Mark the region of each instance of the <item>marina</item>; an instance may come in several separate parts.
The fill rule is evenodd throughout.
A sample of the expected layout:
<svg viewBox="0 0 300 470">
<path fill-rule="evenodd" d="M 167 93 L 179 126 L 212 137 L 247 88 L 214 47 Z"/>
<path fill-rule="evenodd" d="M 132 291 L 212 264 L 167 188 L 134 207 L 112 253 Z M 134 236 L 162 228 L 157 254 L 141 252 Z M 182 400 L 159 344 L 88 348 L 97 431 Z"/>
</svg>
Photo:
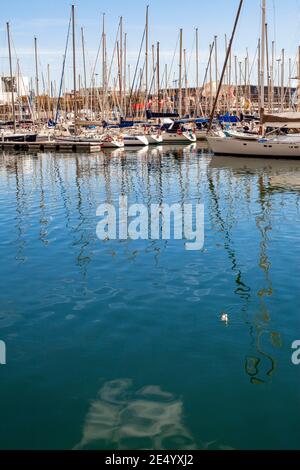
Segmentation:
<svg viewBox="0 0 300 470">
<path fill-rule="evenodd" d="M 300 158 L 300 112 L 300 46 L 295 47 L 296 55 L 294 62 L 289 57 L 288 80 L 286 76 L 285 49 L 281 50 L 280 60 L 275 58 L 276 42 L 269 43 L 268 2 L 264 0 L 256 8 L 261 14 L 261 32 L 254 58 L 250 59 L 248 47 L 244 65 L 234 53 L 234 49 L 241 16 L 246 8 L 244 0 L 240 0 L 233 19 L 233 28 L 230 35 L 225 34 L 225 57 L 219 52 L 219 39 L 217 34 L 209 45 L 208 61 L 205 67 L 199 63 L 199 28 L 195 28 L 193 46 L 188 57 L 184 42 L 184 30 L 180 27 L 172 62 L 162 67 L 161 60 L 163 54 L 161 42 L 149 45 L 151 22 L 147 5 L 144 29 L 132 78 L 127 55 L 128 33 L 124 32 L 125 20 L 122 15 L 119 19 L 112 57 L 108 58 L 106 23 L 106 17 L 103 13 L 99 47 L 93 68 L 88 70 L 87 59 L 88 53 L 84 26 L 80 30 L 80 48 L 78 42 L 78 21 L 76 7 L 72 5 L 69 19 L 61 73 L 52 85 L 49 63 L 47 67 L 47 88 L 44 71 L 40 67 L 38 37 L 34 36 L 35 77 L 30 78 L 30 88 L 28 78 L 22 75 L 19 58 L 13 45 L 11 23 L 6 24 L 9 76 L 3 76 L 1 81 L 2 97 L 0 104 L 2 149 L 11 147 L 5 143 L 25 141 L 31 145 L 10 145 L 14 149 L 72 151 L 86 150 L 92 152 L 104 148 L 115 148 L 175 143 L 182 144 L 208 140 L 211 149 L 217 154 L 259 156 L 274 158 Z M 188 73 L 193 61 L 195 86 L 190 86 Z M 177 88 L 170 87 L 170 73 L 178 77 Z M 101 70 L 100 86 L 96 84 L 97 68 Z M 71 61 L 72 73 L 67 77 L 67 62 Z M 286 136 L 291 138 L 294 145 L 289 145 Z M 43 82 L 43 94 L 40 93 L 41 78 Z M 17 61 L 17 76 L 13 69 Z M 178 68 L 173 62 L 178 59 Z M 257 84 L 251 85 L 256 78 Z M 68 81 L 70 89 L 65 86 Z M 62 146 L 63 141 L 68 145 Z"/>
<path fill-rule="evenodd" d="M 4 4 L 0 36 L 0 281 L 0 451 L 77 451 L 102 451 L 94 455 L 107 458 L 106 463 L 124 466 L 161 465 L 161 453 L 175 451 L 168 463 L 182 468 L 197 451 L 261 451 L 300 451 L 300 319 L 299 314 L 300 242 L 300 37 L 299 33 L 300 3 L 294 0 L 242 0 L 202 2 L 138 2 L 79 0 L 73 6 L 64 0 L 53 0 L 52 4 L 31 0 L 26 5 Z M 141 459 L 142 452 L 153 458 L 153 465 Z"/>
</svg>

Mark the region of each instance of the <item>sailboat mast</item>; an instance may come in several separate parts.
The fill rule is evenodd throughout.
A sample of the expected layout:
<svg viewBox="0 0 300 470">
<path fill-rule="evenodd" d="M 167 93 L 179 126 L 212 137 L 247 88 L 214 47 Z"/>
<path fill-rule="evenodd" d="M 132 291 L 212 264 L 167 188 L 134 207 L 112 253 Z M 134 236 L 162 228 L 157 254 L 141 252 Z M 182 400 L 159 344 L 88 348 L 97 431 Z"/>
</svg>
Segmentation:
<svg viewBox="0 0 300 470">
<path fill-rule="evenodd" d="M 200 115 L 199 114 L 199 43 L 198 28 L 196 28 L 196 116 Z"/>
<path fill-rule="evenodd" d="M 235 20 L 235 21 L 232 33 L 227 52 L 222 72 L 219 83 L 217 92 L 210 118 L 210 120 L 208 128 L 208 132 L 210 132 L 213 123 L 214 115 L 218 101 L 222 86 L 230 54 L 238 23 L 240 15 L 244 0 L 240 0 L 240 2 Z"/>
<path fill-rule="evenodd" d="M 77 116 L 78 112 L 77 107 L 77 101 L 76 97 L 77 91 L 77 87 L 76 66 L 76 46 L 75 25 L 75 5 L 72 5 L 72 26 L 73 46 L 73 77 L 74 97 L 74 132 L 76 136 L 77 134 Z"/>
<path fill-rule="evenodd" d="M 184 103 L 185 115 L 189 114 L 188 113 L 188 111 L 187 102 L 188 102 L 187 97 L 188 92 L 187 79 L 187 67 L 186 54 L 186 50 L 185 48 L 183 52 L 184 54 L 184 90 L 185 88 L 184 94 L 185 100 L 184 98 Z"/>
<path fill-rule="evenodd" d="M 125 118 L 127 114 L 127 33 L 125 33 L 124 36 L 124 60 L 123 64 L 124 72 L 123 83 L 124 103 L 124 108 Z"/>
<path fill-rule="evenodd" d="M 289 93 L 289 110 L 291 110 L 292 100 L 292 92 L 291 88 L 292 84 L 291 79 L 292 81 L 292 61 L 290 57 L 289 59 L 289 79 L 288 83 Z"/>
<path fill-rule="evenodd" d="M 51 96 L 50 98 L 51 90 L 51 86 L 50 69 L 50 64 L 47 64 L 47 86 L 48 104 L 48 117 L 50 120 L 51 112 Z"/>
<path fill-rule="evenodd" d="M 284 110 L 285 91 L 284 87 L 285 79 L 285 51 L 286 50 L 282 49 L 282 53 L 281 70 L 281 112 L 285 111 Z"/>
<path fill-rule="evenodd" d="M 265 35 L 266 13 L 266 0 L 262 0 L 262 24 L 261 45 L 261 57 L 260 76 L 261 98 L 260 104 L 261 108 L 260 112 L 261 118 L 261 123 L 264 112 L 265 104 L 265 51 L 266 49 L 265 44 L 265 40 L 266 36 Z"/>
<path fill-rule="evenodd" d="M 86 104 L 87 88 L 87 83 L 86 64 L 85 49 L 84 30 L 82 26 L 81 31 L 82 48 L 83 62 L 84 80 L 84 108 L 86 108 Z"/>
<path fill-rule="evenodd" d="M 16 134 L 16 116 L 15 109 L 14 90 L 14 80 L 12 68 L 12 64 L 11 47 L 10 30 L 10 26 L 8 22 L 7 23 L 7 36 L 8 40 L 9 60 L 10 69 L 11 89 L 11 95 L 12 105 L 13 119 L 14 131 Z"/>
<path fill-rule="evenodd" d="M 160 44 L 161 43 L 157 42 L 157 55 L 156 59 L 157 63 L 157 97 L 158 109 L 158 113 L 160 110 Z"/>
<path fill-rule="evenodd" d="M 178 109 L 179 117 L 182 117 L 182 52 L 183 54 L 182 45 L 182 34 L 183 30 L 181 28 L 180 31 L 180 42 L 179 61 L 179 104 Z"/>
<path fill-rule="evenodd" d="M 105 13 L 103 13 L 102 16 L 102 84 L 103 92 L 105 92 L 105 84 L 106 80 L 105 71 L 105 39 L 104 41 L 105 35 Z"/>
<path fill-rule="evenodd" d="M 214 36 L 215 48 L 215 75 L 216 91 L 218 88 L 218 36 Z M 227 70 L 227 66 L 226 64 L 226 68 Z"/>
<path fill-rule="evenodd" d="M 275 64 L 275 41 L 272 41 L 272 62 L 271 81 L 271 110 L 273 113 L 274 103 L 274 82 Z"/>
<path fill-rule="evenodd" d="M 145 38 L 145 80 L 146 96 L 146 100 L 147 102 L 148 92 L 148 66 L 149 62 L 148 58 L 149 52 L 149 5 L 147 5 L 146 10 L 146 15 Z"/>
<path fill-rule="evenodd" d="M 36 78 L 36 80 L 35 78 L 36 84 L 36 105 L 37 121 L 40 122 L 40 114 L 39 87 L 39 75 L 38 60 L 37 43 L 37 39 L 38 38 L 34 37 L 35 59 Z"/>
<path fill-rule="evenodd" d="M 119 65 L 120 71 L 119 69 L 120 77 L 120 104 L 121 114 L 123 111 L 122 107 L 123 105 L 123 18 L 121 15 L 120 20 L 120 32 L 119 51 L 120 56 L 119 61 Z"/>
<path fill-rule="evenodd" d="M 268 23 L 266 23 L 265 26 L 266 47 L 266 51 L 267 71 L 267 77 L 268 97 L 268 107 L 270 113 L 271 111 L 271 75 L 270 70 L 269 51 L 269 47 L 268 28 Z"/>
<path fill-rule="evenodd" d="M 298 77 L 297 94 L 297 111 L 300 112 L 300 45 L 298 48 Z"/>
<path fill-rule="evenodd" d="M 260 72 L 261 60 L 261 40 L 259 37 L 258 41 L 257 52 L 257 68 L 258 74 L 257 78 L 258 82 L 258 112 L 260 111 L 261 107 L 261 96 L 260 92 L 261 88 L 261 76 Z"/>
</svg>

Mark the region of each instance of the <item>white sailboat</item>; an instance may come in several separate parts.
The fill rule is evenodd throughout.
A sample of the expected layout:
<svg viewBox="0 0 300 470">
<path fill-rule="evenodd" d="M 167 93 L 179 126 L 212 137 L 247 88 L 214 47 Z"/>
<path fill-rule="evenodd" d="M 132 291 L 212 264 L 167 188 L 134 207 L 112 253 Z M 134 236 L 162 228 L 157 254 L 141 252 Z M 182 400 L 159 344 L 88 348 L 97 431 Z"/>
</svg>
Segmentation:
<svg viewBox="0 0 300 470">
<path fill-rule="evenodd" d="M 114 137 L 116 136 L 106 135 L 100 140 L 101 146 L 101 148 L 124 148 L 124 140 L 120 138 Z"/>
<path fill-rule="evenodd" d="M 163 143 L 182 144 L 190 144 L 196 142 L 197 140 L 195 133 L 191 130 L 185 130 L 182 126 L 175 122 L 162 134 Z"/>
<path fill-rule="evenodd" d="M 268 136 L 263 135 L 264 129 L 268 127 L 279 130 L 296 129 L 300 129 L 300 113 L 283 113 L 275 115 L 269 114 L 265 114 L 264 107 L 265 96 L 264 92 L 265 84 L 265 35 L 266 13 L 266 0 L 262 0 L 262 36 L 261 40 L 262 48 L 260 77 L 261 75 L 261 119 L 260 119 L 262 134 L 261 136 L 235 132 L 232 131 L 213 133 L 207 136 L 208 145 L 216 155 L 254 156 L 272 158 L 300 158 L 300 137 L 294 134 L 290 135 Z"/>
<path fill-rule="evenodd" d="M 148 141 L 149 145 L 159 145 L 163 142 L 163 138 L 162 135 L 156 134 L 150 134 L 146 136 Z"/>
<path fill-rule="evenodd" d="M 208 136 L 207 138 L 209 146 L 213 152 L 217 155 L 253 156 L 275 158 L 300 158 L 300 138 L 296 139 L 290 139 L 287 137 L 277 137 L 268 139 L 262 138 L 254 141 L 230 137 Z"/>
<path fill-rule="evenodd" d="M 149 142 L 146 136 L 140 135 L 133 135 L 125 134 L 124 137 L 124 146 L 148 146 L 149 144 Z"/>
</svg>

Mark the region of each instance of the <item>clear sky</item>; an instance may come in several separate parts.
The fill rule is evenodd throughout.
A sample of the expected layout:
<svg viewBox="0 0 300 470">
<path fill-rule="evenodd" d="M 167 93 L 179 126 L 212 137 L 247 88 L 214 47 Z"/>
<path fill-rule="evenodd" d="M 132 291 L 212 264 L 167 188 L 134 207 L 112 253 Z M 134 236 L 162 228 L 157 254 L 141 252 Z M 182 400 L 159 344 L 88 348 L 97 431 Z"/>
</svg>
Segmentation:
<svg viewBox="0 0 300 470">
<path fill-rule="evenodd" d="M 184 46 L 187 50 L 187 59 L 190 64 L 189 81 L 193 83 L 195 75 L 193 46 L 195 26 L 199 28 L 202 76 L 207 61 L 208 53 L 208 46 L 214 35 L 218 35 L 220 63 L 224 55 L 224 33 L 230 34 L 239 0 L 102 0 L 76 0 L 76 10 L 78 37 L 78 74 L 81 70 L 81 54 L 79 33 L 81 25 L 85 28 L 88 68 L 92 70 L 101 35 L 100 27 L 102 11 L 106 13 L 108 41 L 108 51 L 111 52 L 114 44 L 119 16 L 124 16 L 124 30 L 128 35 L 128 62 L 134 67 L 144 27 L 146 3 L 150 8 L 150 44 L 160 41 L 161 47 L 161 62 L 171 64 L 178 36 L 179 27 L 184 29 Z M 28 76 L 34 75 L 33 35 L 37 35 L 38 40 L 41 70 L 45 73 L 48 62 L 51 67 L 52 78 L 58 78 L 61 70 L 62 57 L 65 45 L 71 0 L 52 0 L 48 1 L 34 0 L 1 1 L 0 46 L 0 73 L 8 73 L 6 22 L 10 21 L 15 51 L 20 60 L 22 73 Z M 267 0 L 267 8 L 270 42 L 276 38 L 277 56 L 282 48 L 286 48 L 286 58 L 291 57 L 294 63 L 300 39 L 300 0 Z M 245 0 L 234 48 L 234 54 L 238 55 L 240 60 L 244 60 L 247 46 L 251 60 L 255 64 L 252 70 L 256 70 L 255 56 L 257 43 L 260 32 L 261 0 Z M 178 69 L 178 56 L 176 55 L 174 63 L 174 79 Z M 68 66 L 68 75 L 71 79 L 71 57 L 69 53 Z M 100 62 L 96 68 L 100 73 Z"/>
</svg>

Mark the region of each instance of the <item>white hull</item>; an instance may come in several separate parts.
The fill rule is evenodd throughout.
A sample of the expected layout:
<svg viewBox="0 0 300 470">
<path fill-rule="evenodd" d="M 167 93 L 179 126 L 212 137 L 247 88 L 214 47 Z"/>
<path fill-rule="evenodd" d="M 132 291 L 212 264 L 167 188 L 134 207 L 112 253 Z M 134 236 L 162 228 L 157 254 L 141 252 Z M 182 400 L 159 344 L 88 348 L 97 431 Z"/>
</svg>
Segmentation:
<svg viewBox="0 0 300 470">
<path fill-rule="evenodd" d="M 185 132 L 181 134 L 175 133 L 166 132 L 162 135 L 163 139 L 163 143 L 170 143 L 187 144 L 196 142 L 196 138 L 195 134 L 191 134 L 187 132 Z"/>
<path fill-rule="evenodd" d="M 150 145 L 155 144 L 161 144 L 163 141 L 163 139 L 161 135 L 157 135 L 151 134 L 152 135 L 147 135 L 147 138 L 148 142 Z"/>
<path fill-rule="evenodd" d="M 149 145 L 148 139 L 144 136 L 124 136 L 124 146 L 145 146 Z"/>
<path fill-rule="evenodd" d="M 198 141 L 206 141 L 207 133 L 207 131 L 205 130 L 196 130 L 195 133 L 196 137 Z"/>
<path fill-rule="evenodd" d="M 300 158 L 300 140 L 297 142 L 293 142 L 274 140 L 246 141 L 236 139 L 208 136 L 207 138 L 209 146 L 215 154 L 224 155 L 254 156 L 273 158 Z"/>
<path fill-rule="evenodd" d="M 101 145 L 101 147 L 104 148 L 123 148 L 124 146 L 124 142 L 114 141 L 109 142 L 111 141 L 103 142 L 102 140 Z"/>
</svg>

